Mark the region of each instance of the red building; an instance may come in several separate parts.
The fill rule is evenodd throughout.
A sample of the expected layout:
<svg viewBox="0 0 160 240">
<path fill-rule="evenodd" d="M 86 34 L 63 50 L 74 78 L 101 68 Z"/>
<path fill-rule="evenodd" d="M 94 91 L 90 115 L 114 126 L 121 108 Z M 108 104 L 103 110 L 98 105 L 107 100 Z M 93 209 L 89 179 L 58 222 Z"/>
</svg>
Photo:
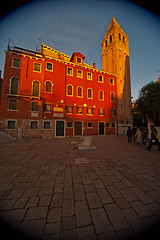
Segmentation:
<svg viewBox="0 0 160 240">
<path fill-rule="evenodd" d="M 110 73 L 97 69 L 95 65 L 91 66 L 83 62 L 85 57 L 79 52 L 73 53 L 72 57 L 58 51 L 42 44 L 41 47 L 41 53 L 31 51 L 17 47 L 6 50 L 6 56 L 2 89 L 0 107 L 0 125 L 1 131 L 4 131 L 15 137 L 23 135 L 25 137 L 50 137 L 65 136 L 88 135 L 98 135 L 115 134 L 117 131 L 117 86 L 117 78 L 115 74 Z"/>
</svg>

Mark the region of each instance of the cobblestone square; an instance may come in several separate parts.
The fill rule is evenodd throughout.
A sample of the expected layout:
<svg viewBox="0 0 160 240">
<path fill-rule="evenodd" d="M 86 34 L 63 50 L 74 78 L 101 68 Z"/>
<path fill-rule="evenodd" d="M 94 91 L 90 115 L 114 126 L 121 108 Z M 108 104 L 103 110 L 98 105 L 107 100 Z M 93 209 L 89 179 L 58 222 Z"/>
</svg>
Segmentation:
<svg viewBox="0 0 160 240">
<path fill-rule="evenodd" d="M 77 143 L 80 143 L 80 137 L 73 137 L 46 139 L 39 138 L 17 140 L 0 144 L 0 209 L 1 231 L 16 239 L 36 239 L 34 240 L 64 239 L 93 240 L 91 239 L 117 240 L 134 238 L 145 239 L 155 239 L 153 234 L 157 234 L 156 227 L 160 220 L 160 153 L 155 145 L 151 152 L 146 151 L 146 145 L 138 146 L 136 143 L 128 145 L 127 136 L 93 136 L 93 143 L 97 149 L 83 150 L 78 149 Z"/>
</svg>

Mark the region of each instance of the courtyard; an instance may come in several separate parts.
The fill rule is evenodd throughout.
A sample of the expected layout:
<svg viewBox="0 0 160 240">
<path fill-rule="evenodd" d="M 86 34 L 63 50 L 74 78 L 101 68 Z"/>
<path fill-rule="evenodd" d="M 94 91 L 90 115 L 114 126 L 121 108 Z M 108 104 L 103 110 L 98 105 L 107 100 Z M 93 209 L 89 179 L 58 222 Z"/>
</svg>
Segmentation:
<svg viewBox="0 0 160 240">
<path fill-rule="evenodd" d="M 157 229 L 160 219 L 160 153 L 155 145 L 150 152 L 146 151 L 146 146 L 139 146 L 136 144 L 128 144 L 126 136 L 93 136 L 93 143 L 97 149 L 85 150 L 79 150 L 76 144 L 80 143 L 81 137 L 52 138 L 48 139 L 37 138 L 17 140 L 10 142 L 0 144 L 0 208 L 1 230 L 7 236 L 15 236 L 15 239 L 26 239 L 49 240 L 63 239 L 84 240 L 94 239 L 101 240 L 120 240 L 134 238 L 145 239 L 149 238 L 156 239 Z"/>
</svg>

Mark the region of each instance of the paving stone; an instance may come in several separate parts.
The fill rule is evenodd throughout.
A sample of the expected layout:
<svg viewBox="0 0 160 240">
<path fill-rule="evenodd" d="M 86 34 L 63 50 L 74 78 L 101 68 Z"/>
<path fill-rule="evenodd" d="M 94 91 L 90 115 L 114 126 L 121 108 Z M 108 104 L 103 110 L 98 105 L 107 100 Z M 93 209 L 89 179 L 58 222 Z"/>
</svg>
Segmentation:
<svg viewBox="0 0 160 240">
<path fill-rule="evenodd" d="M 85 201 L 78 201 L 80 202 L 75 202 L 75 209 L 76 219 L 76 223 L 77 227 L 87 226 L 87 225 L 91 224 L 91 219 L 89 211 L 87 204 L 87 202 Z"/>
<path fill-rule="evenodd" d="M 18 199 L 6 199 L 8 200 L 3 200 L 0 204 L 0 210 L 10 210 L 13 206 L 17 200 Z"/>
<path fill-rule="evenodd" d="M 88 184 L 90 185 L 84 185 L 84 191 L 87 192 L 92 192 L 96 191 L 94 185 L 92 184 Z"/>
<path fill-rule="evenodd" d="M 39 240 L 42 239 L 44 229 L 45 225 L 45 219 L 40 219 L 38 220 L 33 220 L 25 221 L 21 222 L 19 230 L 20 229 L 24 234 L 27 234 L 25 235 L 32 238 L 30 239 L 35 239 Z"/>
<path fill-rule="evenodd" d="M 39 197 L 30 197 L 29 199 L 28 197 L 28 202 L 26 203 L 25 208 L 37 207 L 35 206 L 37 206 L 39 201 Z"/>
<path fill-rule="evenodd" d="M 146 217 L 154 215 L 153 214 L 150 209 L 146 206 L 140 201 L 135 201 L 137 202 L 132 202 L 130 203 L 132 207 L 140 217 Z"/>
<path fill-rule="evenodd" d="M 123 189 L 118 191 L 120 191 L 120 192 L 123 196 L 128 202 L 135 201 L 137 200 L 137 197 L 130 191 L 128 190 L 130 189 Z"/>
<path fill-rule="evenodd" d="M 73 188 L 71 187 L 65 187 L 64 190 L 64 199 L 73 199 Z"/>
<path fill-rule="evenodd" d="M 95 208 L 102 207 L 102 204 L 98 195 L 96 192 L 92 192 L 90 193 L 86 193 L 87 200 L 88 202 L 89 208 Z"/>
<path fill-rule="evenodd" d="M 112 198 L 106 189 L 98 189 L 97 191 L 103 205 L 104 204 L 113 203 L 113 199 Z"/>
<path fill-rule="evenodd" d="M 70 216 L 68 217 L 63 217 L 62 220 L 62 227 L 61 225 L 62 230 L 69 230 L 76 229 L 76 225 L 75 221 L 76 223 L 75 216 Z"/>
<path fill-rule="evenodd" d="M 48 235 L 56 233 L 59 233 L 60 231 L 60 222 L 57 222 L 53 223 L 47 223 L 45 227 L 44 234 L 48 234 Z"/>
<path fill-rule="evenodd" d="M 83 185 L 81 184 L 74 184 L 74 198 L 76 201 L 85 200 L 86 199 L 85 197 L 84 188 L 83 190 Z"/>
<path fill-rule="evenodd" d="M 60 222 L 61 220 L 61 218 L 62 208 L 51 208 L 53 209 L 49 209 L 48 215 L 47 218 L 47 222 L 50 222 L 48 223 L 53 222 Z"/>
<path fill-rule="evenodd" d="M 72 216 L 74 215 L 74 203 L 73 199 L 71 200 L 72 199 L 68 199 L 63 201 L 63 206 L 62 215 L 63 217 Z"/>
<path fill-rule="evenodd" d="M 113 225 L 113 226 L 116 231 L 121 230 L 127 229 L 129 228 L 129 224 L 128 223 L 123 216 L 121 212 L 117 206 L 116 204 L 109 204 L 104 206 L 108 216 L 110 220 Z"/>
<path fill-rule="evenodd" d="M 4 217 L 4 220 L 8 222 L 19 222 L 23 220 L 26 212 L 26 209 L 15 209 L 11 210 L 7 211 L 7 212 Z"/>
<path fill-rule="evenodd" d="M 16 190 L 13 190 L 9 195 L 7 198 L 8 199 L 16 198 L 20 198 L 22 195 L 24 191 L 24 189 L 20 189 Z"/>
<path fill-rule="evenodd" d="M 78 237 L 79 240 L 90 240 L 88 239 L 92 240 L 96 240 L 96 237 L 93 226 L 91 224 L 90 226 L 79 228 L 77 229 Z"/>
<path fill-rule="evenodd" d="M 92 209 L 90 210 L 94 226 L 96 233 L 96 234 L 100 234 L 106 232 L 112 231 L 113 229 L 103 208 L 99 208 L 97 209 Z"/>
<path fill-rule="evenodd" d="M 28 198 L 19 198 L 19 200 L 18 198 L 16 202 L 12 208 L 13 209 L 24 208 L 28 200 Z"/>
<path fill-rule="evenodd" d="M 144 231 L 146 227 L 144 223 L 141 218 L 137 215 L 133 209 L 129 208 L 127 209 L 123 209 L 122 212 L 125 217 L 134 230 L 134 231 L 139 233 Z"/>
<path fill-rule="evenodd" d="M 121 198 L 122 196 L 120 192 L 113 186 L 107 186 L 107 189 L 110 194 L 112 197 L 113 198 Z"/>
<path fill-rule="evenodd" d="M 78 240 L 77 234 L 76 230 L 69 230 L 65 231 L 62 231 L 61 234 L 61 240 L 67 240 L 65 239 L 74 240 Z"/>
<path fill-rule="evenodd" d="M 120 209 L 130 208 L 130 205 L 128 201 L 124 198 L 118 198 L 114 199 L 115 202 Z"/>
<path fill-rule="evenodd" d="M 37 219 L 46 218 L 47 216 L 48 207 L 36 207 L 32 208 L 29 208 L 26 214 L 25 219 L 26 220 L 32 220 Z"/>
<path fill-rule="evenodd" d="M 54 207 L 54 208 L 58 207 L 62 207 L 63 203 L 63 193 L 54 193 L 53 197 L 51 201 L 50 207 Z"/>
<path fill-rule="evenodd" d="M 108 240 L 106 239 L 113 240 L 118 240 L 118 238 L 115 232 L 111 231 L 113 232 L 107 232 L 97 235 L 97 240 Z"/>
<path fill-rule="evenodd" d="M 146 195 L 143 191 L 136 187 L 132 187 L 134 188 L 130 188 L 130 191 L 134 193 L 135 196 L 145 204 L 148 204 L 153 202 L 153 201 L 148 195 L 147 197 L 147 193 Z"/>
<path fill-rule="evenodd" d="M 51 200 L 51 196 L 41 196 L 39 202 L 38 206 L 48 206 L 50 204 Z"/>
</svg>

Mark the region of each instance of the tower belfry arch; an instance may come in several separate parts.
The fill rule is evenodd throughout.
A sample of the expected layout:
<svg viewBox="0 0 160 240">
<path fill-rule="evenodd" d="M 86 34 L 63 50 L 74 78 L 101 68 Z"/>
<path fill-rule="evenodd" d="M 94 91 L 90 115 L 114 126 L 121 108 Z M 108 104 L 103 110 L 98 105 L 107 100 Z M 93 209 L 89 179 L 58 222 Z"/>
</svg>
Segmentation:
<svg viewBox="0 0 160 240">
<path fill-rule="evenodd" d="M 117 74 L 117 109 L 118 113 L 117 114 L 118 118 L 119 132 L 125 132 L 129 124 L 132 124 L 131 105 L 131 87 L 130 72 L 129 49 L 129 39 L 128 37 L 120 26 L 117 22 L 113 16 L 112 19 L 107 31 L 101 44 L 102 66 L 102 70 L 107 72 L 111 72 L 112 73 Z"/>
</svg>

